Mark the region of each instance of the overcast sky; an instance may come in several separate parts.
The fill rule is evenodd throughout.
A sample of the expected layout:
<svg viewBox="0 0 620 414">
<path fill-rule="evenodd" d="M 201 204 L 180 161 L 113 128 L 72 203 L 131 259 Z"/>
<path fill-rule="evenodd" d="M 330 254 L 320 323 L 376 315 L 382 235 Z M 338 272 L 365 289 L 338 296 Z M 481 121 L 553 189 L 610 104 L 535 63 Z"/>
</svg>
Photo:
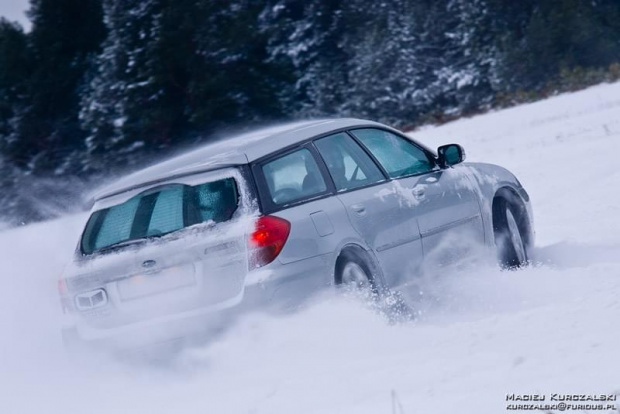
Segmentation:
<svg viewBox="0 0 620 414">
<path fill-rule="evenodd" d="M 30 26 L 29 22 L 24 13 L 29 6 L 29 0 L 0 0 L 0 15 L 12 21 L 17 21 L 23 25 L 28 30 Z"/>
</svg>

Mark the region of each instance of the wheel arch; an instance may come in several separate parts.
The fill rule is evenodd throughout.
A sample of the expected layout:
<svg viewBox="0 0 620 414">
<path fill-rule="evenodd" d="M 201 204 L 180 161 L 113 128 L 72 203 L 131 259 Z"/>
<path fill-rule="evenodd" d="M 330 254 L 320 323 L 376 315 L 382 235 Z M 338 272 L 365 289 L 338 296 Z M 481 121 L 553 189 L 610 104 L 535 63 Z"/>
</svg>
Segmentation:
<svg viewBox="0 0 620 414">
<path fill-rule="evenodd" d="M 350 242 L 345 244 L 340 248 L 333 265 L 333 282 L 336 286 L 341 283 L 339 272 L 339 266 L 342 265 L 342 261 L 346 258 L 348 252 L 364 260 L 377 284 L 381 286 L 385 286 L 385 282 L 380 264 L 377 258 L 370 249 L 366 248 L 360 244 L 354 242 Z"/>
<path fill-rule="evenodd" d="M 509 186 L 504 186 L 497 189 L 493 197 L 492 206 L 492 215 L 493 233 L 497 232 L 499 229 L 498 227 L 501 220 L 500 215 L 505 213 L 502 211 L 503 203 L 507 203 L 516 208 L 516 210 L 518 217 L 515 217 L 521 233 L 525 240 L 526 246 L 528 248 L 532 247 L 533 241 L 532 223 L 530 221 L 526 206 L 526 202 L 521 196 L 517 190 Z"/>
</svg>

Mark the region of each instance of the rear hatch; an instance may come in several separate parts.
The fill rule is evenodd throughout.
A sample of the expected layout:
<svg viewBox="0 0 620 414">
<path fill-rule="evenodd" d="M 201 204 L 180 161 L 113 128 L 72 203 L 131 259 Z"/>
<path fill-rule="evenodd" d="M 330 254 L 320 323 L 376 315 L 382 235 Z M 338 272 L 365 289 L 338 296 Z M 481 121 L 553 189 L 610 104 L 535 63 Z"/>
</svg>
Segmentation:
<svg viewBox="0 0 620 414">
<path fill-rule="evenodd" d="M 109 329 L 133 323 L 160 318 L 172 319 L 179 314 L 198 313 L 233 304 L 241 299 L 248 269 L 247 232 L 252 215 L 252 204 L 240 171 L 234 168 L 230 168 L 172 180 L 100 201 L 96 205 L 83 233 L 76 262 L 64 283 L 64 303 L 66 308 L 79 317 L 79 322 L 95 329 Z"/>
</svg>

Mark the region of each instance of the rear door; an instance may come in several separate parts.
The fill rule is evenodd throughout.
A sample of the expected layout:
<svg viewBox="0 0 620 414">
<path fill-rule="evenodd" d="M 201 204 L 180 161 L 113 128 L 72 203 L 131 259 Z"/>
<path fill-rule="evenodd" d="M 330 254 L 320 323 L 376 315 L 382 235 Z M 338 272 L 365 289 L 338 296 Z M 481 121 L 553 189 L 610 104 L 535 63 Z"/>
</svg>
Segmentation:
<svg viewBox="0 0 620 414">
<path fill-rule="evenodd" d="M 331 256 L 342 240 L 350 235 L 350 228 L 344 207 L 334 196 L 333 185 L 312 144 L 308 143 L 299 147 L 273 155 L 256 163 L 252 168 L 260 191 L 263 212 L 268 215 L 284 219 L 290 223 L 290 232 L 282 250 L 273 263 L 266 266 L 266 278 L 260 277 L 263 288 L 274 290 L 274 296 L 279 302 L 298 306 L 302 298 L 332 282 L 331 273 Z M 259 276 L 263 269 L 258 269 L 254 275 Z M 282 265 L 278 271 L 270 271 Z"/>
<path fill-rule="evenodd" d="M 410 140 L 386 130 L 370 128 L 352 130 L 351 132 L 372 153 L 393 181 L 405 215 L 417 217 L 425 257 L 434 256 L 442 262 L 464 254 L 472 245 L 485 241 L 478 197 L 467 177 L 459 168 L 440 169 L 430 154 Z"/>
<path fill-rule="evenodd" d="M 333 192 L 331 184 L 315 157 L 315 151 L 310 144 L 295 149 L 275 155 L 255 165 L 254 170 L 259 187 L 263 189 L 261 199 L 265 213 L 286 219 L 291 223 L 291 233 L 278 259 L 282 263 L 286 264 L 305 259 L 330 253 L 330 245 L 321 239 L 334 234 L 333 223 L 338 220 L 342 207 L 329 198 Z"/>
</svg>

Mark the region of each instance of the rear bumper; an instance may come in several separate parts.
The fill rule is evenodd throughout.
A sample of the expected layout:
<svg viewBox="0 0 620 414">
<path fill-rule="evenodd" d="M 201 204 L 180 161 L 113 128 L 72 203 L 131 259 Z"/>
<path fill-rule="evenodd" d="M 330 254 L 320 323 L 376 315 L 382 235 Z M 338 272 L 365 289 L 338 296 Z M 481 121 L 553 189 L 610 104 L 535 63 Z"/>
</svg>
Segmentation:
<svg viewBox="0 0 620 414">
<path fill-rule="evenodd" d="M 86 344 L 96 347 L 104 347 L 112 349 L 124 349 L 139 348 L 154 344 L 196 337 L 209 332 L 223 323 L 225 311 L 236 308 L 243 299 L 243 291 L 239 295 L 219 303 L 185 312 L 168 315 L 139 322 L 106 329 L 94 328 L 83 321 L 78 321 L 73 324 L 78 339 Z"/>
<path fill-rule="evenodd" d="M 80 320 L 70 321 L 65 325 L 70 329 L 75 329 L 77 338 L 87 345 L 115 350 L 125 350 L 145 347 L 160 343 L 176 341 L 190 341 L 194 338 L 200 338 L 229 324 L 231 318 L 237 314 L 249 310 L 270 308 L 284 311 L 300 305 L 314 293 L 327 286 L 333 279 L 333 275 L 329 272 L 331 255 L 323 255 L 285 264 L 276 260 L 271 264 L 251 272 L 247 276 L 243 290 L 236 296 L 215 304 L 191 310 L 110 328 L 95 328 Z"/>
<path fill-rule="evenodd" d="M 246 297 L 242 306 L 252 309 L 258 306 L 268 306 L 270 310 L 278 312 L 286 312 L 297 308 L 302 305 L 315 294 L 333 285 L 333 271 L 335 260 L 333 254 L 330 253 L 283 264 L 279 259 L 264 267 L 251 272 L 246 280 Z"/>
</svg>

